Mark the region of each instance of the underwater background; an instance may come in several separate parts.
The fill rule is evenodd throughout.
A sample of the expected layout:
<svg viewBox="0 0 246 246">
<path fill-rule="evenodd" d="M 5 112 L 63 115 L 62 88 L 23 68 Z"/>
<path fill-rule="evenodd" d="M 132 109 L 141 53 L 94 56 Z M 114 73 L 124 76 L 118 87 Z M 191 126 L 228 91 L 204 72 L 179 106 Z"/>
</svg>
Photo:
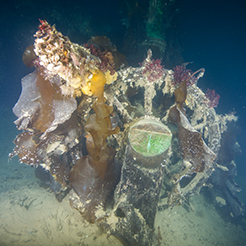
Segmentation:
<svg viewBox="0 0 246 246">
<path fill-rule="evenodd" d="M 36 223 L 33 218 L 43 223 L 47 218 L 56 216 L 56 223 L 54 227 L 59 228 L 68 239 L 70 234 L 80 240 L 69 241 L 71 245 L 107 245 L 107 237 L 99 236 L 96 229 L 82 221 L 70 207 L 60 207 L 54 197 L 44 189 L 39 187 L 34 172 L 34 168 L 18 163 L 18 157 L 8 162 L 8 154 L 13 150 L 14 146 L 12 142 L 18 133 L 13 121 L 17 119 L 11 110 L 17 101 L 21 92 L 21 78 L 34 70 L 26 67 L 22 61 L 22 55 L 27 46 L 32 45 L 34 41 L 33 35 L 36 31 L 39 24 L 39 19 L 44 19 L 65 35 L 73 42 L 80 44 L 86 43 L 93 36 L 107 36 L 122 54 L 125 54 L 129 65 L 138 66 L 146 57 L 146 53 L 141 53 L 140 43 L 145 39 L 146 18 L 148 7 L 151 1 L 128 1 L 122 0 L 108 1 L 48 1 L 44 0 L 0 2 L 0 34 L 0 81 L 1 85 L 0 110 L 1 120 L 0 135 L 0 230 L 0 245 L 49 245 L 50 240 L 55 245 L 69 245 L 69 242 L 58 241 L 59 233 L 51 235 L 52 227 L 47 226 L 47 231 L 43 230 L 44 241 L 40 242 L 35 228 L 30 225 Z M 205 68 L 205 76 L 199 80 L 198 85 L 204 92 L 209 88 L 214 90 L 221 96 L 216 111 L 219 114 L 235 113 L 238 118 L 237 140 L 241 147 L 241 154 L 235 157 L 238 174 L 235 180 L 242 190 L 238 195 L 242 203 L 246 205 L 246 140 L 246 90 L 245 67 L 246 48 L 245 44 L 246 36 L 246 22 L 245 11 L 246 3 L 242 1 L 218 1 L 170 0 L 161 2 L 165 4 L 173 4 L 174 8 L 165 14 L 173 18 L 172 27 L 165 32 L 168 45 L 168 58 L 164 54 L 162 64 L 169 69 L 190 61 L 188 68 L 194 71 L 200 68 Z M 161 215 L 168 225 L 166 229 L 166 234 L 161 235 L 159 245 L 177 245 L 181 242 L 185 245 L 246 245 L 246 221 L 245 214 L 237 218 L 223 217 L 204 197 L 194 198 L 193 206 L 203 208 L 198 211 L 196 215 L 191 215 L 180 207 L 174 207 L 173 213 Z M 51 211 L 56 211 L 55 215 L 43 210 L 43 219 L 38 209 L 29 212 L 29 222 L 22 213 L 22 209 L 30 206 L 36 202 L 40 204 L 47 204 Z M 180 217 L 175 217 L 178 213 L 185 221 L 194 220 L 193 227 L 189 227 L 182 237 L 177 232 L 188 224 L 182 224 Z M 209 223 L 216 225 L 218 236 L 213 236 L 208 233 Z M 30 229 L 27 236 L 18 229 L 23 224 L 29 224 Z M 70 220 L 71 227 L 68 235 L 63 230 L 70 228 L 63 225 L 69 216 L 74 218 Z M 200 231 L 199 238 L 194 232 L 194 227 L 198 227 Z M 30 194 L 34 197 L 26 203 Z M 118 245 L 113 240 L 110 245 Z M 20 190 L 24 192 L 20 197 Z M 21 209 L 15 208 L 17 204 Z"/>
</svg>

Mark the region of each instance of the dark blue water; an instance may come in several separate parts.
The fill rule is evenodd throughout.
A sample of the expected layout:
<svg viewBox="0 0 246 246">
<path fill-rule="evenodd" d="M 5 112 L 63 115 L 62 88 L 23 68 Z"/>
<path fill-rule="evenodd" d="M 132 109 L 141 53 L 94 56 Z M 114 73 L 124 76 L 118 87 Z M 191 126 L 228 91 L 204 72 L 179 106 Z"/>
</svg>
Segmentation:
<svg viewBox="0 0 246 246">
<path fill-rule="evenodd" d="M 206 70 L 204 78 L 199 82 L 199 86 L 204 89 L 207 88 L 215 89 L 221 96 L 219 105 L 216 110 L 219 113 L 224 114 L 230 111 L 236 111 L 241 128 L 241 134 L 236 137 L 242 148 L 242 155 L 237 157 L 238 177 L 238 182 L 245 186 L 244 176 L 246 173 L 246 156 L 245 152 L 246 148 L 246 99 L 245 95 L 246 91 L 246 81 L 245 72 L 246 60 L 245 62 L 246 50 L 245 42 L 246 36 L 246 19 L 244 10 L 246 5 L 244 1 L 214 1 L 210 0 L 206 1 L 198 1 L 187 0 L 183 6 L 182 17 L 182 23 L 184 47 L 183 55 L 186 61 L 195 61 L 192 65 L 195 69 L 203 66 Z M 240 195 L 246 202 L 245 193 Z"/>
</svg>

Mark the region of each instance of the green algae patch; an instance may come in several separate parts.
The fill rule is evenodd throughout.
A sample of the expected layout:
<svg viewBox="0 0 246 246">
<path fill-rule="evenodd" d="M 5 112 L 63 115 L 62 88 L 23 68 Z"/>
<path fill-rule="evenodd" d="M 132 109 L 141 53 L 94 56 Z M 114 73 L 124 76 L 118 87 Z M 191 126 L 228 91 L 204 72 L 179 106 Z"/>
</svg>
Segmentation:
<svg viewBox="0 0 246 246">
<path fill-rule="evenodd" d="M 168 127 L 160 122 L 157 121 L 152 119 L 143 119 L 138 122 L 131 127 L 129 131 L 128 136 L 129 142 L 131 146 L 135 151 L 143 156 L 148 157 L 156 156 L 161 154 L 165 152 L 169 147 L 171 143 L 172 138 L 172 134 Z"/>
</svg>

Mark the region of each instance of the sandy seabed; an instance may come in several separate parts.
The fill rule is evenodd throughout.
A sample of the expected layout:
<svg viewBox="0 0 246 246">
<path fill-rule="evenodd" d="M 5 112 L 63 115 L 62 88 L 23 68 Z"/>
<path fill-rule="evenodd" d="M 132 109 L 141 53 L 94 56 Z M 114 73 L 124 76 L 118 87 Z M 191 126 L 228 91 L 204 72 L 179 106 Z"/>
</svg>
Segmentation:
<svg viewBox="0 0 246 246">
<path fill-rule="evenodd" d="M 107 245 L 122 245 L 117 239 L 112 236 L 108 236 L 95 225 L 90 224 L 84 220 L 78 212 L 70 207 L 67 196 L 60 204 L 56 199 L 53 193 L 51 193 L 39 186 L 39 181 L 35 178 L 34 169 L 23 164 L 19 165 L 17 159 L 15 159 L 6 165 L 5 174 L 1 175 L 0 186 L 1 191 L 0 202 L 0 245 L 8 245 L 15 246 L 28 245 L 32 246 L 41 245 Z M 170 209 L 159 211 L 156 216 L 156 235 L 159 231 L 159 245 L 168 245 L 172 246 L 183 245 L 191 246 L 204 245 L 210 246 L 213 245 L 246 245 L 246 233 L 241 226 L 224 221 L 217 212 L 212 204 L 207 203 L 203 195 L 192 196 L 190 201 L 193 211 L 181 206 L 175 206 L 172 210 Z"/>
</svg>

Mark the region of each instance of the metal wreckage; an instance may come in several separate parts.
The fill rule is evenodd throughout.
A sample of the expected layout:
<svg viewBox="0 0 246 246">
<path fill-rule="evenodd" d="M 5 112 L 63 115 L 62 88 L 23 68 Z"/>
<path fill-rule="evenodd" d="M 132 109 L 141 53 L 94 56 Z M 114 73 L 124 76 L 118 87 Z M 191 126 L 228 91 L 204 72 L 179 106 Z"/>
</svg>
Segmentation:
<svg viewBox="0 0 246 246">
<path fill-rule="evenodd" d="M 87 221 L 103 226 L 108 234 L 115 236 L 127 245 L 151 245 L 153 240 L 154 222 L 157 209 L 165 209 L 171 206 L 188 203 L 191 195 L 198 193 L 203 186 L 213 187 L 215 198 L 223 199 L 231 209 L 231 212 L 235 217 L 244 213 L 244 208 L 237 196 L 239 188 L 233 181 L 236 171 L 236 166 L 232 158 L 223 159 L 223 152 L 238 145 L 236 141 L 228 141 L 228 129 L 234 126 L 237 118 L 234 114 L 218 115 L 209 100 L 197 85 L 197 81 L 205 73 L 203 68 L 179 83 L 174 81 L 174 71 L 162 68 L 159 60 L 152 60 L 152 53 L 150 49 L 146 58 L 140 67 L 120 67 L 119 59 L 123 57 L 112 44 L 103 48 L 95 44 L 98 37 L 93 37 L 92 41 L 84 46 L 73 43 L 45 21 L 41 19 L 34 45 L 27 48 L 23 56 L 24 63 L 28 66 L 35 65 L 36 70 L 22 79 L 22 91 L 19 99 L 12 111 L 18 118 L 15 122 L 18 129 L 23 131 L 14 140 L 15 148 L 9 158 L 18 155 L 20 162 L 37 167 L 36 174 L 41 179 L 48 176 L 49 186 L 54 192 L 59 202 L 68 194 L 71 206 L 77 209 Z"/>
</svg>

